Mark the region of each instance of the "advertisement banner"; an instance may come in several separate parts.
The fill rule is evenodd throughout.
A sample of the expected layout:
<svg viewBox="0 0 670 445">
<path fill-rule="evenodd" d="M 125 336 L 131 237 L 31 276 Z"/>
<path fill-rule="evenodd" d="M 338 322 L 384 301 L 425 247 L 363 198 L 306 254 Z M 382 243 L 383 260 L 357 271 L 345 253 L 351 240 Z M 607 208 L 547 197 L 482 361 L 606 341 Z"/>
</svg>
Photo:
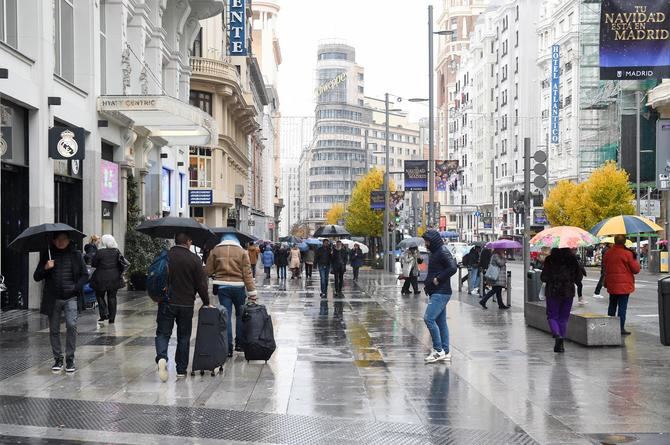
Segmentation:
<svg viewBox="0 0 670 445">
<path fill-rule="evenodd" d="M 390 209 L 393 210 L 403 210 L 404 206 L 404 196 L 405 192 L 403 191 L 396 191 L 390 193 Z"/>
<path fill-rule="evenodd" d="M 428 162 L 424 160 L 419 160 L 415 161 L 411 160 L 407 160 L 404 164 L 404 185 L 406 191 L 428 191 Z"/>
<path fill-rule="evenodd" d="M 560 121 L 559 117 L 561 104 L 560 95 L 560 45 L 554 45 L 552 46 L 551 91 L 551 143 L 555 144 L 559 144 L 560 128 Z"/>
<path fill-rule="evenodd" d="M 544 209 L 542 208 L 535 208 L 537 209 L 533 209 L 533 225 L 548 225 L 549 223 Z"/>
<path fill-rule="evenodd" d="M 211 206 L 213 202 L 213 191 L 210 189 L 190 189 L 188 192 L 189 205 L 194 206 Z"/>
<path fill-rule="evenodd" d="M 437 191 L 456 191 L 458 188 L 459 162 L 458 160 L 446 160 L 442 161 L 435 161 L 435 185 Z"/>
<path fill-rule="evenodd" d="M 248 52 L 246 34 L 246 26 L 247 24 L 245 0 L 229 0 L 229 56 L 247 56 Z"/>
<path fill-rule="evenodd" d="M 484 229 L 492 229 L 493 225 L 493 218 L 490 216 L 485 216 L 481 218 L 483 225 Z"/>
<path fill-rule="evenodd" d="M 669 29 L 670 3 L 666 0 L 602 0 L 600 23 L 600 80 L 633 80 L 654 78 L 658 79 L 670 77 L 670 33 Z"/>
<path fill-rule="evenodd" d="M 656 187 L 660 190 L 666 190 L 670 189 L 670 119 L 659 119 L 656 124 Z"/>
<path fill-rule="evenodd" d="M 370 191 L 370 210 L 385 210 L 385 191 Z"/>
<path fill-rule="evenodd" d="M 104 160 L 101 160 L 101 201 L 117 203 L 119 193 L 118 186 L 119 168 L 118 164 Z"/>
</svg>

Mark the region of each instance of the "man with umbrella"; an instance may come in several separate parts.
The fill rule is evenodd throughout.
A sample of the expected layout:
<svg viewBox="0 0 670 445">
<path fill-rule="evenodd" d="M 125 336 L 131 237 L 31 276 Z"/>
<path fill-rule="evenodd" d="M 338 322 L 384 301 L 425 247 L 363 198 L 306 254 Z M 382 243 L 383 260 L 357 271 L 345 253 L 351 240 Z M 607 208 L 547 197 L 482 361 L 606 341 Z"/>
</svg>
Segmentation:
<svg viewBox="0 0 670 445">
<path fill-rule="evenodd" d="M 65 369 L 67 373 L 75 372 L 75 355 L 77 331 L 78 303 L 78 297 L 81 293 L 84 285 L 88 280 L 88 273 L 81 253 L 72 246 L 70 237 L 67 232 L 55 232 L 48 251 L 41 253 L 39 262 L 33 276 L 36 281 L 45 281 L 41 308 L 41 312 L 49 317 L 50 340 L 54 359 L 53 371 L 59 371 L 63 369 L 63 358 L 60 334 L 61 316 L 65 313 L 66 334 Z"/>
</svg>

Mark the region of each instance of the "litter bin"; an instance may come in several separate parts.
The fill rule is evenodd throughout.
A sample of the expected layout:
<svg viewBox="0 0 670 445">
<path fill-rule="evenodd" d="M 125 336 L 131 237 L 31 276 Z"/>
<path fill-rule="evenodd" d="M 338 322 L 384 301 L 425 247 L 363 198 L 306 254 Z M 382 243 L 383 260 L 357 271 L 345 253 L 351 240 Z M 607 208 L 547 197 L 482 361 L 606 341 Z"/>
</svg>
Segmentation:
<svg viewBox="0 0 670 445">
<path fill-rule="evenodd" d="M 533 302 L 540 301 L 539 295 L 542 286 L 541 275 L 541 270 L 537 269 L 533 269 L 527 272 L 528 299 L 529 302 Z"/>
<path fill-rule="evenodd" d="M 666 277 L 658 280 L 658 305 L 659 313 L 660 335 L 661 343 L 665 346 L 670 346 L 670 277 Z"/>
</svg>

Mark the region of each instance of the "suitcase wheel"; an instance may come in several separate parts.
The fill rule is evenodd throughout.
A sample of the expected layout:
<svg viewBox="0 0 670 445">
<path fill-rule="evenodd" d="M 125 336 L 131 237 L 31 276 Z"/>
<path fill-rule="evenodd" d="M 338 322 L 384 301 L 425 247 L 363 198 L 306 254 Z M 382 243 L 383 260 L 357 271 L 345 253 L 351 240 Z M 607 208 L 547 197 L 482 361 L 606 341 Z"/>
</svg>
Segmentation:
<svg viewBox="0 0 670 445">
<path fill-rule="evenodd" d="M 201 370 L 200 373 L 201 376 L 205 375 L 204 374 L 204 370 Z"/>
<path fill-rule="evenodd" d="M 217 375 L 215 374 L 215 370 L 212 370 L 210 375 L 213 376 Z"/>
<path fill-rule="evenodd" d="M 191 376 L 195 376 L 195 371 L 192 371 L 191 374 Z"/>
</svg>

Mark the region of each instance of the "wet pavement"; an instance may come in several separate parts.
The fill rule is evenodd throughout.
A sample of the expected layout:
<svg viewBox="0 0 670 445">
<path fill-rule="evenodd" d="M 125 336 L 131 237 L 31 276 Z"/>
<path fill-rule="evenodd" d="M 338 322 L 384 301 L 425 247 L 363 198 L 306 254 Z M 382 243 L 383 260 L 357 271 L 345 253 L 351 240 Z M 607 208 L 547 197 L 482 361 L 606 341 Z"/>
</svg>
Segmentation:
<svg viewBox="0 0 670 445">
<path fill-rule="evenodd" d="M 246 443 L 378 443 L 382 444 L 473 443 L 511 444 L 670 443 L 670 348 L 663 348 L 658 339 L 658 318 L 637 316 L 651 315 L 653 287 L 642 288 L 636 305 L 631 299 L 630 335 L 622 347 L 588 348 L 567 342 L 565 355 L 554 355 L 551 336 L 524 325 L 520 282 L 513 281 L 513 309 L 501 312 L 491 303 L 488 311 L 481 310 L 475 297 L 456 291 L 448 307 L 453 363 L 423 364 L 431 343 L 422 319 L 426 296 L 400 297 L 400 286 L 390 274 L 363 270 L 358 284 L 345 279 L 344 298 L 319 298 L 318 276 L 311 281 L 259 282 L 259 299 L 272 313 L 278 348 L 270 362 L 247 362 L 238 354 L 224 366 L 223 375 L 190 377 L 178 381 L 172 366 L 168 383 L 159 382 L 154 365 L 155 304 L 145 296 L 123 292 L 115 325 L 98 326 L 93 311 L 85 311 L 80 318 L 76 374 L 52 374 L 47 324 L 38 313 L 15 311 L 0 314 L 0 443 L 60 444 L 65 443 Z M 590 311 L 604 311 L 605 300 L 590 300 Z"/>
</svg>

